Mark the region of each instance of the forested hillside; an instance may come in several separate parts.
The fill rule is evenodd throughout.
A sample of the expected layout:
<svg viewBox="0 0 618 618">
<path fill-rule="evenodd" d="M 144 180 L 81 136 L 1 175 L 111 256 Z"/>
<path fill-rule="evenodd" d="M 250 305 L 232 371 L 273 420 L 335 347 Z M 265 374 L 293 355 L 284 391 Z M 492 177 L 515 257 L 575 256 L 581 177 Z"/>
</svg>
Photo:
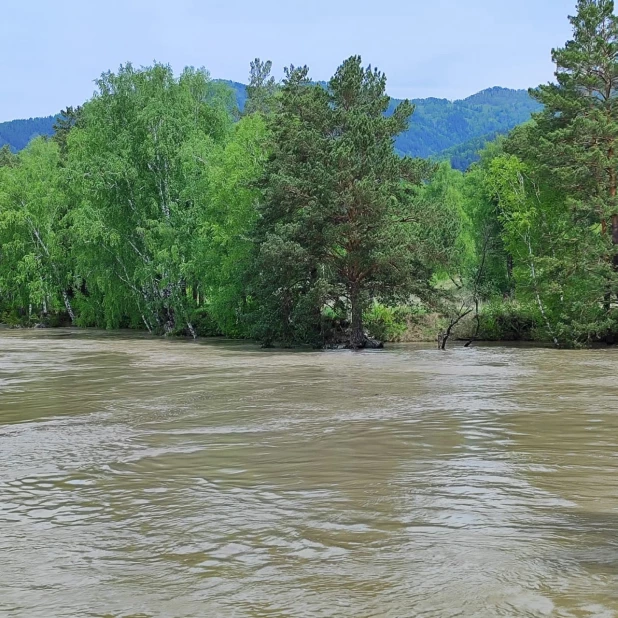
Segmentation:
<svg viewBox="0 0 618 618">
<path fill-rule="evenodd" d="M 54 116 L 16 120 L 0 123 L 0 148 L 6 145 L 10 146 L 13 151 L 18 151 L 23 149 L 34 137 L 39 136 L 51 135 L 53 132 Z"/>
<path fill-rule="evenodd" d="M 396 147 L 400 154 L 427 158 L 450 159 L 454 168 L 464 170 L 478 158 L 477 152 L 497 135 L 506 133 L 530 118 L 531 113 L 539 109 L 539 104 L 532 100 L 527 92 L 496 87 L 480 92 L 466 99 L 452 102 L 445 99 L 419 99 L 412 101 L 416 107 L 408 130 L 397 138 Z M 51 135 L 54 117 L 50 117 L 0 123 L 0 147 L 7 144 L 15 151 L 23 149 L 34 135 Z M 247 99 L 246 86 L 237 82 L 222 81 L 234 90 L 239 108 L 243 110 Z M 392 99 L 389 111 L 393 110 L 401 101 Z"/>
<path fill-rule="evenodd" d="M 461 171 L 465 171 L 474 163 L 479 161 L 481 153 L 486 146 L 495 140 L 498 136 L 506 134 L 500 131 L 496 131 L 479 137 L 475 137 L 463 143 L 456 145 L 441 152 L 437 158 L 442 161 L 449 161 L 452 168 Z"/>
<path fill-rule="evenodd" d="M 396 147 L 401 153 L 422 157 L 443 158 L 445 151 L 467 144 L 465 149 L 470 151 L 470 146 L 475 139 L 479 145 L 473 149 L 474 156 L 469 156 L 453 162 L 453 167 L 464 170 L 473 160 L 477 160 L 476 153 L 484 145 L 485 141 L 493 138 L 498 134 L 503 134 L 529 119 L 532 113 L 541 107 L 524 90 L 512 90 L 496 87 L 485 90 L 463 100 L 451 102 L 445 99 L 421 99 L 412 101 L 416 106 L 410 128 L 397 139 Z"/>
</svg>

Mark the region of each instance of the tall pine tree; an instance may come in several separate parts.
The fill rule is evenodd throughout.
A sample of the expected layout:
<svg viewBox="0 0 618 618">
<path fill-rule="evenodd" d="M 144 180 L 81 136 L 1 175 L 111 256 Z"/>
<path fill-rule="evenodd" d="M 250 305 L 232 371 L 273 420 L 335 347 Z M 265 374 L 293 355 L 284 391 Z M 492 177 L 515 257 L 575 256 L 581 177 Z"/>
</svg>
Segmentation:
<svg viewBox="0 0 618 618">
<path fill-rule="evenodd" d="M 614 13 L 614 0 L 578 0 L 576 15 L 569 18 L 573 28 L 573 38 L 562 48 L 552 50 L 552 57 L 556 67 L 556 83 L 541 86 L 529 93 L 545 107 L 536 117 L 536 158 L 574 199 L 574 205 L 582 223 L 599 223 L 612 260 L 618 267 L 618 204 L 617 200 L 618 132 L 618 19 Z"/>
<path fill-rule="evenodd" d="M 384 74 L 370 67 L 364 69 L 360 57 L 354 56 L 343 62 L 326 88 L 309 82 L 307 67 L 287 70 L 277 110 L 270 118 L 271 154 L 263 181 L 264 190 L 257 229 L 259 246 L 253 288 L 258 336 L 268 341 L 317 343 L 322 335 L 320 325 L 321 311 L 326 304 L 339 306 L 344 303 L 350 320 L 349 346 L 356 349 L 365 347 L 369 342 L 364 330 L 363 314 L 373 300 L 409 299 L 411 294 L 427 288 L 430 271 L 427 267 L 427 256 L 440 253 L 428 250 L 428 235 L 414 199 L 414 188 L 434 168 L 426 162 L 399 157 L 394 150 L 394 138 L 405 130 L 414 108 L 408 101 L 401 102 L 390 116 L 386 115 L 389 105 Z"/>
</svg>

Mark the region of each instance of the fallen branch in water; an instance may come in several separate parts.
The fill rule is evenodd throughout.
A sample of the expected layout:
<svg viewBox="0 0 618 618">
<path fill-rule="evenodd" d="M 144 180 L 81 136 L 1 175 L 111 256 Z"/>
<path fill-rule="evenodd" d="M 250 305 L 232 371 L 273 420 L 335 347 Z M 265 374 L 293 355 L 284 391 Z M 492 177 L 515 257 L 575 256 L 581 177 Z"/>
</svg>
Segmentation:
<svg viewBox="0 0 618 618">
<path fill-rule="evenodd" d="M 471 308 L 462 313 L 464 306 L 463 304 L 462 307 L 455 318 L 451 319 L 450 323 L 446 331 L 439 334 L 437 339 L 438 343 L 438 349 L 445 350 L 449 338 L 450 338 L 453 328 L 463 319 L 473 311 Z"/>
</svg>

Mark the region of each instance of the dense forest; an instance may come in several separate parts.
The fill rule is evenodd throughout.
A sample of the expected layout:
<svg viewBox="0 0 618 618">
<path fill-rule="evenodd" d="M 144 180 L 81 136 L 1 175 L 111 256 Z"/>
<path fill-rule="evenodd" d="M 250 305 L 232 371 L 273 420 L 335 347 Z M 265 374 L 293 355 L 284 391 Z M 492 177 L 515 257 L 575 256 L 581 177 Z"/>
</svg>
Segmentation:
<svg viewBox="0 0 618 618">
<path fill-rule="evenodd" d="M 466 99 L 452 102 L 445 99 L 416 99 L 411 102 L 415 105 L 414 121 L 396 138 L 396 150 L 403 156 L 431 158 L 438 160 L 450 160 L 453 167 L 464 172 L 471 164 L 479 159 L 478 153 L 485 144 L 529 119 L 531 113 L 538 110 L 540 106 L 527 92 L 500 88 L 491 88 Z M 0 147 L 7 143 L 15 153 L 24 148 L 34 136 L 53 136 L 55 117 L 49 117 L 0 123 Z M 239 82 L 212 80 L 229 86 L 234 92 L 239 111 L 243 113 L 247 100 L 247 87 Z M 391 112 L 401 101 L 392 99 L 386 114 Z M 320 83 L 324 88 L 328 85 Z"/>
<path fill-rule="evenodd" d="M 571 41 L 553 52 L 557 81 L 529 91 L 533 106 L 522 97 L 512 109 L 536 108 L 530 121 L 485 144 L 478 161 L 464 173 L 432 158 L 429 144 L 423 158 L 402 155 L 401 141 L 428 121 L 413 101 L 392 101 L 386 93 L 386 76 L 354 56 L 344 61 L 327 84 L 314 83 L 307 67 L 288 67 L 280 84 L 271 75 L 271 62 L 253 61 L 241 111 L 234 85 L 211 80 L 206 71 L 188 68 L 178 77 L 164 64 L 138 69 L 128 64 L 99 78 L 97 95 L 77 109 L 68 108 L 55 120 L 52 138 L 36 137 L 23 151 L 0 150 L 0 320 L 10 324 L 49 324 L 146 329 L 152 333 L 256 338 L 265 345 L 368 348 L 399 337 L 412 325 L 432 315 L 441 347 L 456 335 L 468 339 L 535 339 L 563 347 L 615 341 L 618 331 L 618 203 L 616 199 L 618 155 L 618 24 L 612 0 L 578 0 Z M 466 122 L 458 125 L 451 114 L 458 104 L 435 101 L 440 112 L 436 135 L 459 131 L 462 138 L 473 125 L 488 139 L 505 128 L 504 90 L 482 92 L 466 101 Z M 484 109 L 503 109 L 492 124 L 478 122 Z"/>
</svg>

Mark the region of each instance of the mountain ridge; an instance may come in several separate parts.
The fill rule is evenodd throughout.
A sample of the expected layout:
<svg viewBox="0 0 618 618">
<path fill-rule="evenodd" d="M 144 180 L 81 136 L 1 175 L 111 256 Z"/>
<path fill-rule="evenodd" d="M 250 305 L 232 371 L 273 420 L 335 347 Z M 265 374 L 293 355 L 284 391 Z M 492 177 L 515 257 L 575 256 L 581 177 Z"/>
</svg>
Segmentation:
<svg viewBox="0 0 618 618">
<path fill-rule="evenodd" d="M 432 97 L 421 99 L 409 99 L 415 106 L 409 129 L 397 138 L 395 146 L 399 154 L 441 160 L 449 158 L 454 168 L 464 170 L 478 158 L 477 151 L 488 141 L 499 135 L 507 133 L 516 126 L 528 120 L 532 113 L 540 109 L 540 105 L 530 97 L 527 91 L 510 89 L 497 86 L 482 90 L 464 99 L 452 100 Z M 53 134 L 53 125 L 57 116 L 52 115 L 44 117 L 21 119 L 0 123 L 0 147 L 7 145 L 14 151 L 22 150 L 32 138 L 38 135 L 49 136 Z M 233 89 L 239 108 L 243 109 L 246 99 L 246 85 L 228 80 L 214 80 L 228 85 Z M 391 99 L 390 113 L 402 99 Z"/>
</svg>

